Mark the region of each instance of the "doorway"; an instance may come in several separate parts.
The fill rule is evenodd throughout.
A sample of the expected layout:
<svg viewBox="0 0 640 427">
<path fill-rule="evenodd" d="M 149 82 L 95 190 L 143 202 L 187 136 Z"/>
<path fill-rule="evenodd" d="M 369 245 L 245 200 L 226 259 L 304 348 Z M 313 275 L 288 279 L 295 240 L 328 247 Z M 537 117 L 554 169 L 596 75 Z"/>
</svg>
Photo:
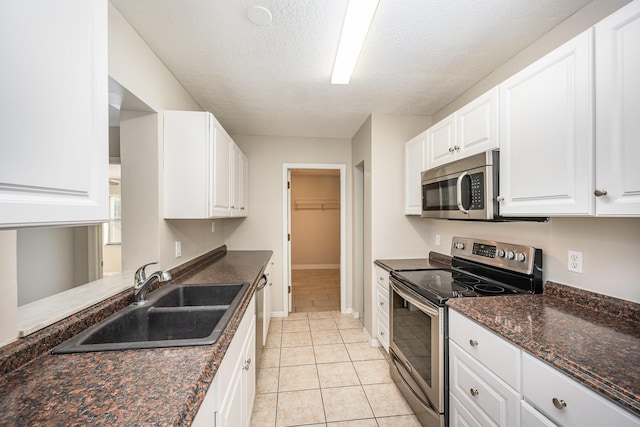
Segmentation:
<svg viewBox="0 0 640 427">
<path fill-rule="evenodd" d="M 346 264 L 345 260 L 346 248 L 346 169 L 344 165 L 292 164 L 284 164 L 285 213 L 283 217 L 285 234 L 284 243 L 284 261 L 285 305 L 289 312 L 334 311 L 349 313 L 346 297 Z"/>
</svg>

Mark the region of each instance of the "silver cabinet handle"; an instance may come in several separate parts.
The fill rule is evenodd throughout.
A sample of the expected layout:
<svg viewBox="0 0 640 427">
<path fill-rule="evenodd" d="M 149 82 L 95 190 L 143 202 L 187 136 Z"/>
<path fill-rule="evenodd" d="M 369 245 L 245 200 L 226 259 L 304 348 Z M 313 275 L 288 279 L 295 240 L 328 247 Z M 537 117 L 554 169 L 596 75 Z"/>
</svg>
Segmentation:
<svg viewBox="0 0 640 427">
<path fill-rule="evenodd" d="M 453 147 L 449 147 L 448 151 L 451 153 L 455 152 L 454 151 L 454 148 Z"/>
<path fill-rule="evenodd" d="M 602 197 L 607 195 L 607 191 L 603 189 L 597 188 L 594 192 L 594 196 L 598 197 Z"/>
<path fill-rule="evenodd" d="M 554 397 L 552 400 L 553 405 L 559 410 L 563 410 L 567 405 L 565 401 L 564 400 L 560 400 Z"/>
<path fill-rule="evenodd" d="M 459 151 L 460 147 L 456 145 L 454 147 L 454 151 Z"/>
<path fill-rule="evenodd" d="M 384 302 L 381 301 L 379 304 L 382 308 L 384 306 Z"/>
<path fill-rule="evenodd" d="M 471 387 L 470 392 L 470 394 L 474 397 L 478 396 L 479 392 L 477 389 L 472 389 Z"/>
<path fill-rule="evenodd" d="M 380 331 L 380 335 L 383 336 L 385 335 L 384 331 Z"/>
<path fill-rule="evenodd" d="M 496 200 L 499 202 L 503 202 L 505 199 L 505 197 L 503 196 L 497 196 Z"/>
<path fill-rule="evenodd" d="M 469 340 L 469 344 L 473 347 L 477 347 L 478 345 L 478 341 L 476 340 Z"/>
<path fill-rule="evenodd" d="M 242 369 L 246 371 L 248 371 L 251 363 L 251 358 L 250 358 L 246 360 L 244 365 Z"/>
</svg>

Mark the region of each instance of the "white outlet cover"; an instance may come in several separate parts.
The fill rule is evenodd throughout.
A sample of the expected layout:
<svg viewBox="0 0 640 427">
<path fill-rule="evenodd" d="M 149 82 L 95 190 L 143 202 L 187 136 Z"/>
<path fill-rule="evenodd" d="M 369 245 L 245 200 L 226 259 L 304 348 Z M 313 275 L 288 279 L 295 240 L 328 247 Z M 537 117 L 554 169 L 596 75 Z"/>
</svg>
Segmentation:
<svg viewBox="0 0 640 427">
<path fill-rule="evenodd" d="M 583 273 L 583 253 L 578 251 L 568 251 L 568 270 L 574 272 L 579 273 Z"/>
<path fill-rule="evenodd" d="M 175 244 L 175 256 L 176 258 L 181 257 L 181 243 L 180 241 L 176 241 Z"/>
</svg>

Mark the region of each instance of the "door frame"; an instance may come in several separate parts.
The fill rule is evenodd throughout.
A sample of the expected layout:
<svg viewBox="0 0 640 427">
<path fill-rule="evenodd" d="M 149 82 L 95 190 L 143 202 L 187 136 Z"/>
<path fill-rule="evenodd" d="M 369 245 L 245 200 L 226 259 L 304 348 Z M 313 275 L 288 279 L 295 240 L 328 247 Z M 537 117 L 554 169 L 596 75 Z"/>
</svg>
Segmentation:
<svg viewBox="0 0 640 427">
<path fill-rule="evenodd" d="M 340 173 L 340 306 L 341 312 L 347 314 L 351 313 L 351 308 L 346 307 L 347 301 L 346 277 L 347 239 L 346 229 L 347 215 L 346 192 L 347 188 L 346 165 L 342 164 L 289 163 L 283 163 L 283 213 L 282 218 L 283 222 L 282 226 L 283 234 L 283 303 L 284 313 L 286 317 L 291 309 L 291 299 L 288 290 L 291 285 L 291 262 L 290 243 L 288 236 L 290 229 L 290 190 L 288 186 L 290 171 L 298 169 L 317 169 L 338 170 Z"/>
</svg>

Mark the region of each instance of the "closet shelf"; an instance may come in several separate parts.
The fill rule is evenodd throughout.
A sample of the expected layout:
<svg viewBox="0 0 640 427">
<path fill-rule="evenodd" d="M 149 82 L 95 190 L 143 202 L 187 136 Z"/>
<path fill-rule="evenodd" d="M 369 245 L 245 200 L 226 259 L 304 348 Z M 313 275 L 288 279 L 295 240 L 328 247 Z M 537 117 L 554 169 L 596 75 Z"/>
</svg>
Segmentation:
<svg viewBox="0 0 640 427">
<path fill-rule="evenodd" d="M 307 199 L 305 200 L 294 200 L 293 207 L 296 210 L 323 210 L 321 211 L 330 210 L 340 210 L 340 202 L 337 200 L 319 200 Z"/>
</svg>

